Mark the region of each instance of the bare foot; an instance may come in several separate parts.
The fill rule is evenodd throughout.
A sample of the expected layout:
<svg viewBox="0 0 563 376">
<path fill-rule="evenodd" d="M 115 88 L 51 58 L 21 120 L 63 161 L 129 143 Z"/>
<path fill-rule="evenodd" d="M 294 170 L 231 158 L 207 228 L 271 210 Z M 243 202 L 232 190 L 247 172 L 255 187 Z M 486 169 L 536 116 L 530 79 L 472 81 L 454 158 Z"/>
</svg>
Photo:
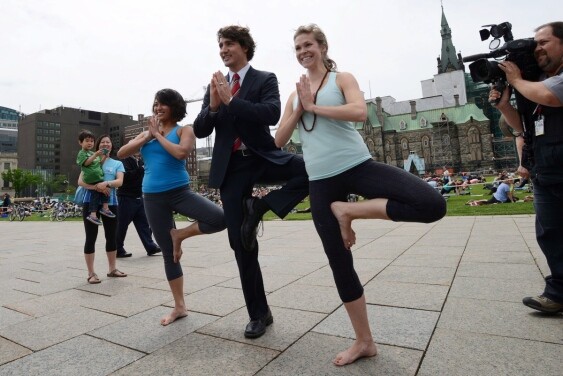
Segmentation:
<svg viewBox="0 0 563 376">
<path fill-rule="evenodd" d="M 334 360 L 333 358 L 333 364 L 338 366 L 342 366 L 353 363 L 355 361 L 360 358 L 367 357 L 371 357 L 377 355 L 378 352 L 375 344 L 372 340 L 368 343 L 361 343 L 356 340 L 352 346 L 346 350 L 338 354 Z"/>
<path fill-rule="evenodd" d="M 179 262 L 183 253 L 181 246 L 182 240 L 184 240 L 179 237 L 179 230 L 173 228 L 173 229 L 170 230 L 170 234 L 172 239 L 173 245 L 173 254 L 174 262 Z"/>
<path fill-rule="evenodd" d="M 339 224 L 341 235 L 343 239 L 345 248 L 350 249 L 356 242 L 356 236 L 351 226 L 351 221 L 350 217 L 346 213 L 346 205 L 349 205 L 349 203 L 336 201 L 336 202 L 331 203 L 331 209 Z"/>
<path fill-rule="evenodd" d="M 174 308 L 171 312 L 171 313 L 163 317 L 160 322 L 162 326 L 166 326 L 179 319 L 187 316 L 188 314 L 187 310 Z"/>
</svg>

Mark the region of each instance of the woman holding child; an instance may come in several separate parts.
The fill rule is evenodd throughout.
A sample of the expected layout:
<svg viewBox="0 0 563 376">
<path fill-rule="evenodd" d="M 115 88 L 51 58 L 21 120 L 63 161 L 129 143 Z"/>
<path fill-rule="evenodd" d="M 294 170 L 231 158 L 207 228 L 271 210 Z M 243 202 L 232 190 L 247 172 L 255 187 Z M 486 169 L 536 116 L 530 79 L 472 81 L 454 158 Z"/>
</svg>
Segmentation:
<svg viewBox="0 0 563 376">
<path fill-rule="evenodd" d="M 117 215 L 117 208 L 118 202 L 115 190 L 123 184 L 124 170 L 123 163 L 109 157 L 112 147 L 112 143 L 109 135 L 105 134 L 98 138 L 95 145 L 95 150 L 108 149 L 107 153 L 108 157 L 104 159 L 102 166 L 104 177 L 104 181 L 96 184 L 88 184 L 83 181 L 82 172 L 79 177 L 78 184 L 88 190 L 85 192 L 83 209 L 83 218 L 86 237 L 84 249 L 85 259 L 88 271 L 88 276 L 87 281 L 91 284 L 96 284 L 101 282 L 94 270 L 95 247 L 99 226 L 91 221 L 88 217 L 90 216 L 89 204 L 91 196 L 90 190 L 94 190 L 102 193 L 108 196 L 108 208 L 113 214 Z M 106 240 L 106 245 L 105 245 L 109 268 L 108 277 L 126 277 L 127 275 L 117 269 L 116 264 L 117 246 L 116 241 L 117 217 L 101 216 L 100 218 L 103 226 Z M 98 211 L 102 208 L 98 207 Z"/>
</svg>

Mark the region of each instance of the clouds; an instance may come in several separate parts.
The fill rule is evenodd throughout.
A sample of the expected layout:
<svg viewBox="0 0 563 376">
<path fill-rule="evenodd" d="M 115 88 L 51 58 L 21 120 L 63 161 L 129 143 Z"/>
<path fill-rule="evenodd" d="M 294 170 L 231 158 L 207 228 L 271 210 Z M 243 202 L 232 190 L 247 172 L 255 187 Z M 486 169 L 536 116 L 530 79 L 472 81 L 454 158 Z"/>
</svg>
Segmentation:
<svg viewBox="0 0 563 376">
<path fill-rule="evenodd" d="M 165 86 L 175 88 L 189 100 L 201 97 L 213 71 L 225 69 L 218 56 L 216 31 L 229 23 L 249 26 L 257 44 L 256 56 L 251 63 L 257 68 L 277 73 L 284 105 L 302 71 L 293 54 L 293 32 L 299 25 L 315 22 L 323 28 L 329 40 L 329 54 L 338 64 L 340 70 L 353 72 L 367 97 L 391 95 L 400 100 L 421 97 L 420 81 L 431 77 L 437 72 L 436 61 L 441 49 L 440 23 L 441 9 L 439 0 L 396 0 L 392 2 L 359 0 L 333 1 L 272 0 L 268 2 L 245 0 L 229 3 L 213 0 L 198 3 L 179 0 L 146 1 L 142 0 L 99 1 L 65 0 L 2 0 L 2 56 L 0 63 L 0 105 L 21 110 L 26 113 L 60 105 L 136 115 L 141 113 L 148 114 L 154 93 Z M 451 29 L 455 49 L 465 55 L 487 52 L 487 43 L 480 41 L 478 31 L 481 25 L 508 21 L 512 23 L 515 38 L 531 37 L 536 26 L 553 20 L 547 5 L 543 9 L 528 1 L 463 1 L 445 0 L 443 6 Z M 189 104 L 187 121 L 195 119 L 201 103 Z"/>
</svg>

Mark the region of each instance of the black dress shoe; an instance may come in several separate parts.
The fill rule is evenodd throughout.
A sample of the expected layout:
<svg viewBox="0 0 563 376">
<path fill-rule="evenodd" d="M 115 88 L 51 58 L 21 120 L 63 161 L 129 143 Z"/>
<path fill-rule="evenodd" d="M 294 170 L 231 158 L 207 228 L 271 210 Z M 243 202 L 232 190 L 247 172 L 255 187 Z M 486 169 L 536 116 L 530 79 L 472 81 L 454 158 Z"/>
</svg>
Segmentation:
<svg viewBox="0 0 563 376">
<path fill-rule="evenodd" d="M 133 254 L 125 251 L 121 253 L 119 251 L 116 256 L 118 258 L 122 258 L 131 257 L 132 255 Z"/>
<path fill-rule="evenodd" d="M 253 197 L 249 198 L 243 198 L 243 221 L 241 227 L 241 239 L 243 247 L 245 251 L 250 252 L 256 247 L 257 239 L 256 240 L 257 232 L 257 228 L 262 216 L 256 209 L 255 204 L 258 199 Z"/>
<path fill-rule="evenodd" d="M 160 248 L 156 248 L 156 249 L 149 251 L 147 251 L 147 255 L 150 256 L 152 256 L 156 254 L 161 252 L 161 249 Z"/>
<path fill-rule="evenodd" d="M 269 308 L 268 313 L 263 317 L 257 320 L 251 320 L 247 325 L 244 334 L 246 338 L 257 338 L 263 335 L 266 331 L 266 327 L 273 323 L 273 317 Z"/>
</svg>

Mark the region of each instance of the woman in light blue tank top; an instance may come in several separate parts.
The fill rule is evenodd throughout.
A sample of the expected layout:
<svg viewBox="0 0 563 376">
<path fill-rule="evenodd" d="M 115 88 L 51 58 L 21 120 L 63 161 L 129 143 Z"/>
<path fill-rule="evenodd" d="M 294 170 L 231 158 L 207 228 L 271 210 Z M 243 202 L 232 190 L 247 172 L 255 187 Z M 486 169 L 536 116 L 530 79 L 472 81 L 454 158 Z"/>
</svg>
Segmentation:
<svg viewBox="0 0 563 376">
<path fill-rule="evenodd" d="M 156 240 L 162 251 L 166 275 L 176 305 L 171 313 L 161 319 L 161 325 L 167 325 L 187 315 L 183 289 L 183 273 L 179 262 L 182 255 L 181 242 L 188 237 L 222 231 L 226 226 L 222 209 L 207 199 L 191 191 L 189 187 L 189 176 L 186 170 L 186 158 L 195 145 L 195 136 L 191 127 L 183 127 L 176 124 L 186 116 L 186 104 L 181 95 L 172 89 L 163 89 L 156 93 L 153 105 L 153 116 L 149 120 L 149 130 L 143 132 L 119 150 L 118 157 L 124 158 L 140 151 L 145 163 L 145 172 L 142 185 L 145 209 L 148 221 Z M 174 212 L 193 218 L 197 221 L 183 229 L 176 230 L 173 216 Z"/>
<path fill-rule="evenodd" d="M 287 103 L 279 128 L 276 133 L 276 145 L 283 148 L 298 126 L 309 181 L 311 210 L 315 226 L 330 262 L 338 292 L 352 323 L 356 336 L 355 344 L 336 356 L 332 363 L 340 366 L 348 364 L 362 357 L 376 356 L 377 352 L 369 324 L 363 287 L 354 269 L 351 248 L 357 239 L 351 225 L 354 219 L 369 218 L 429 223 L 440 219 L 446 214 L 446 206 L 444 198 L 421 179 L 403 170 L 373 160 L 362 137 L 356 130 L 353 122 L 365 122 L 367 111 L 365 101 L 354 76 L 348 73 L 336 72 L 336 64 L 327 57 L 328 45 L 325 35 L 317 25 L 299 26 L 294 36 L 294 41 L 297 61 L 307 70 L 307 75 L 302 75 Z M 349 194 L 362 195 L 366 200 L 355 202 L 346 202 Z"/>
</svg>

